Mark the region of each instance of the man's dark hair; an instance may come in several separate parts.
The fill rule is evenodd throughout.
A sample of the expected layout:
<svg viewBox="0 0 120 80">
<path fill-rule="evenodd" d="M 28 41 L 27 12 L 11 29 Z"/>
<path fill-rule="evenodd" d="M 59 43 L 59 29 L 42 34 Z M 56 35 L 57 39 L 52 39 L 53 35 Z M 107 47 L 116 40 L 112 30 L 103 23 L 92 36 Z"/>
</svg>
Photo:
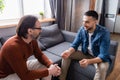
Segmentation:
<svg viewBox="0 0 120 80">
<path fill-rule="evenodd" d="M 86 14 L 83 15 L 87 16 L 90 16 L 97 20 L 98 20 L 98 13 L 97 12 L 93 10 L 90 10 L 84 13 Z"/>
<path fill-rule="evenodd" d="M 34 28 L 35 24 L 38 19 L 37 17 L 30 15 L 25 15 L 27 16 L 23 16 L 20 20 L 17 26 L 16 32 L 18 36 L 22 37 L 27 38 L 28 30 L 30 28 Z"/>
</svg>

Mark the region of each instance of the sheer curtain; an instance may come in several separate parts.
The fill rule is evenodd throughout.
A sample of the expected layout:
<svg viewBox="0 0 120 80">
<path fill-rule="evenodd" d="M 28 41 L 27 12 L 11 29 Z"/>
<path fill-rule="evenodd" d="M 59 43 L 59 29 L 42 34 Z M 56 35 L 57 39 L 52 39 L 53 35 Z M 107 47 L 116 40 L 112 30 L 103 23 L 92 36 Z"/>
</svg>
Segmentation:
<svg viewBox="0 0 120 80">
<path fill-rule="evenodd" d="M 105 13 L 106 9 L 104 8 L 106 8 L 105 4 L 106 6 L 106 0 L 103 0 L 102 3 L 101 9 L 102 7 L 101 12 L 99 24 L 103 26 L 105 26 L 105 15 L 106 11 Z"/>
<path fill-rule="evenodd" d="M 57 23 L 60 29 L 65 29 L 65 12 L 66 14 L 65 9 L 65 4 L 66 0 L 49 0 L 51 9 L 52 17 L 56 19 L 56 22 L 54 23 Z"/>
<path fill-rule="evenodd" d="M 96 0 L 95 10 L 98 12 L 99 16 L 99 24 L 103 26 L 105 26 L 105 18 L 106 8 L 105 4 L 106 6 L 106 0 Z"/>
<path fill-rule="evenodd" d="M 52 17 L 55 18 L 56 18 L 56 23 L 59 25 L 60 29 L 63 29 L 74 32 L 77 32 L 80 27 L 81 25 L 82 27 L 82 19 L 84 12 L 87 12 L 85 11 L 89 10 L 90 2 L 90 0 L 49 0 L 50 2 L 51 9 L 52 13 Z"/>
<path fill-rule="evenodd" d="M 80 27 L 82 26 L 83 16 L 85 12 L 89 10 L 90 2 L 90 0 L 72 0 L 71 5 L 71 17 L 70 15 L 71 19 L 70 25 L 71 24 L 70 26 L 66 26 L 66 27 L 70 27 L 69 30 L 73 32 L 77 32 Z M 67 21 L 69 20 L 66 20 L 66 24 L 68 24 Z"/>
</svg>

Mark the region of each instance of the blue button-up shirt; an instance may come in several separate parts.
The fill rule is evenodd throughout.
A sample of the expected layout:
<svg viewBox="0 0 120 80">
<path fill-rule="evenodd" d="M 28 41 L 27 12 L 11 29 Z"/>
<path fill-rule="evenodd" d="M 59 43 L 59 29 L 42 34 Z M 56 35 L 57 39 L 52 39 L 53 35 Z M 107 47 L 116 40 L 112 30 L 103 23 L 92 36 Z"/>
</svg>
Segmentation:
<svg viewBox="0 0 120 80">
<path fill-rule="evenodd" d="M 101 58 L 103 62 L 111 62 L 109 52 L 108 54 L 108 50 L 110 45 L 110 33 L 105 27 L 98 25 L 96 25 L 96 28 L 92 36 L 91 37 L 91 48 L 94 56 L 97 57 Z M 81 45 L 81 49 L 84 54 L 88 54 L 88 50 L 89 40 L 88 41 L 89 36 L 87 31 L 85 30 L 83 26 L 81 27 L 80 28 L 78 32 L 76 37 L 71 45 L 71 47 L 73 47 L 76 51 L 78 49 L 79 45 Z"/>
</svg>

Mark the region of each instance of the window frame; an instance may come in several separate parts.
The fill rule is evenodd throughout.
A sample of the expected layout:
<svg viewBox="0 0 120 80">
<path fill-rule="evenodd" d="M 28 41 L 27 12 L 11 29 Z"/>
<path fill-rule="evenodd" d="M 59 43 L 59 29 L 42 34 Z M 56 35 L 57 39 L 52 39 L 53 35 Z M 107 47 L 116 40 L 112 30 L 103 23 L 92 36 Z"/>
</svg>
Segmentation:
<svg viewBox="0 0 120 80">
<path fill-rule="evenodd" d="M 19 5 L 18 3 L 18 5 L 20 10 L 19 9 L 20 14 L 19 12 L 20 17 L 18 18 L 5 19 L 1 20 L 0 21 L 0 26 L 10 25 L 13 24 L 17 24 L 20 18 L 21 17 L 24 16 L 24 5 L 23 7 L 24 3 L 23 5 L 23 0 L 18 0 Z M 43 7 L 45 13 L 46 8 L 45 4 L 46 6 L 46 0 L 42 0 L 44 1 L 44 6 Z M 38 18 L 40 18 L 39 16 Z M 51 16 L 50 18 L 52 18 Z M 46 13 L 45 14 L 46 16 Z M 33 15 L 34 15 L 34 14 L 33 13 Z M 36 16 L 36 15 L 35 14 L 35 16 Z"/>
<path fill-rule="evenodd" d="M 22 0 L 17 0 L 18 9 L 18 13 L 20 14 L 16 14 L 20 16 L 17 18 L 19 18 L 25 15 L 24 11 L 25 13 L 24 8 L 25 10 L 24 5 L 24 1 Z M 45 0 L 43 0 L 43 9 L 42 9 L 44 13 L 45 9 Z M 7 20 L 11 19 L 9 20 L 14 19 L 17 17 L 13 17 L 15 18 L 10 18 L 6 19 L 6 18 L 2 20 Z M 31 15 L 35 15 L 35 16 L 37 15 L 33 14 Z M 6 3 L 5 1 L 4 3 Z M 2 21 L 1 19 L 0 21 Z M 39 13 L 39 12 L 38 11 L 38 13 Z"/>
</svg>

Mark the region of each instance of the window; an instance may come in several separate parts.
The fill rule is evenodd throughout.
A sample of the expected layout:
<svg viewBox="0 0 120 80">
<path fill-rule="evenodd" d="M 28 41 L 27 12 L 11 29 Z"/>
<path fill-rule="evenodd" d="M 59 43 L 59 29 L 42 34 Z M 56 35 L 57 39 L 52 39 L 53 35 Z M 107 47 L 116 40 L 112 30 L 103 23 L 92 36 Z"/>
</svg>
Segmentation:
<svg viewBox="0 0 120 80">
<path fill-rule="evenodd" d="M 40 11 L 44 12 L 44 0 L 23 0 L 24 12 L 25 16 L 27 14 L 37 14 L 35 15 L 39 14 Z"/>
<path fill-rule="evenodd" d="M 17 19 L 24 15 L 29 15 L 27 14 L 36 15 L 38 18 L 39 16 L 39 12 L 44 12 L 45 13 L 45 17 L 50 18 L 51 16 L 50 7 L 48 2 L 50 1 L 44 0 L 11 0 L 13 1 L 9 0 L 4 0 L 5 7 L 2 13 L 1 15 L 0 13 L 0 20 L 6 20 L 13 19 Z M 48 13 L 48 10 L 50 14 L 47 14 L 46 15 L 46 11 Z"/>
<path fill-rule="evenodd" d="M 12 0 L 4 0 L 4 3 L 5 7 L 3 11 L 0 15 L 0 20 L 10 19 L 14 19 L 20 17 L 19 11 L 18 8 L 19 10 L 18 1 L 17 0 L 13 0 L 14 4 L 10 1 Z"/>
</svg>

